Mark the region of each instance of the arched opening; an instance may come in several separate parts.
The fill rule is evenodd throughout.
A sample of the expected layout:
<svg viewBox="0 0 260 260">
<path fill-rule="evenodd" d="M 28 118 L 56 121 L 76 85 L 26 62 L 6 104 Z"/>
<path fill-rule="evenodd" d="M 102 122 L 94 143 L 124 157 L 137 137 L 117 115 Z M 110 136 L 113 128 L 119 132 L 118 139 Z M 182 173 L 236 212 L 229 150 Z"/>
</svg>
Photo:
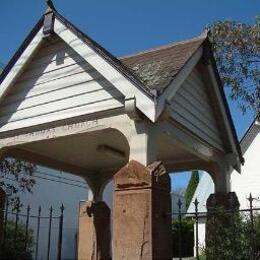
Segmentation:
<svg viewBox="0 0 260 260">
<path fill-rule="evenodd" d="M 205 213 L 207 211 L 206 204 L 208 198 L 210 194 L 214 193 L 214 182 L 210 174 L 203 170 L 193 170 L 191 171 L 185 171 L 173 173 L 171 174 L 172 188 L 172 202 L 173 224 L 173 253 L 175 257 L 179 257 L 180 251 L 179 242 L 180 244 L 180 227 L 181 229 L 181 249 L 182 257 L 193 257 L 196 253 L 195 242 L 198 238 L 199 249 L 201 253 L 205 247 L 206 225 L 206 221 L 207 219 Z M 195 213 L 197 209 L 199 216 L 198 221 L 198 225 L 195 224 Z M 197 198 L 198 206 L 194 203 Z"/>
<path fill-rule="evenodd" d="M 34 187 L 33 194 L 20 194 L 21 200 L 23 206 L 17 215 L 19 227 L 26 229 L 27 213 L 27 205 L 30 204 L 29 223 L 28 230 L 32 233 L 32 238 L 38 245 L 37 257 L 47 259 L 47 254 L 48 250 L 50 258 L 56 258 L 58 251 L 60 228 L 61 205 L 64 204 L 64 214 L 62 232 L 62 257 L 71 259 L 75 258 L 77 253 L 77 247 L 78 215 L 81 202 L 89 199 L 90 188 L 86 181 L 90 178 L 100 178 L 101 194 L 105 188 L 106 183 L 110 181 L 114 174 L 128 161 L 129 153 L 129 146 L 126 138 L 119 130 L 108 128 L 106 129 L 57 138 L 47 139 L 40 141 L 27 143 L 10 148 L 5 154 L 7 156 L 30 161 L 38 165 L 34 175 L 36 182 Z M 112 201 L 112 192 L 106 189 L 104 192 L 106 201 L 111 207 Z M 16 222 L 16 212 L 12 216 L 8 216 L 9 220 Z M 40 217 L 39 239 L 37 239 L 38 217 Z M 51 242 L 50 249 L 48 248 L 49 233 Z M 39 206 L 41 206 L 41 216 L 39 216 Z M 52 219 L 51 228 L 50 227 L 50 218 Z M 52 206 L 52 212 L 49 210 Z M 109 201 L 106 200 L 110 196 Z"/>
</svg>

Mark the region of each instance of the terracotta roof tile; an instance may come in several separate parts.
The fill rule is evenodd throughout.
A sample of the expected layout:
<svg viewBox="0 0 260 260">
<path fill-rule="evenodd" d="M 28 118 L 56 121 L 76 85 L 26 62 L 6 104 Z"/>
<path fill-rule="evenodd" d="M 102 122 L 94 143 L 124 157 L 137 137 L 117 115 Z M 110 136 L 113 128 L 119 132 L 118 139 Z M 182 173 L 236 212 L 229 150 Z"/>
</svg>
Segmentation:
<svg viewBox="0 0 260 260">
<path fill-rule="evenodd" d="M 131 70 L 143 83 L 147 87 L 151 89 L 157 89 L 164 90 L 172 80 L 191 57 L 194 53 L 201 45 L 204 41 L 206 37 L 203 34 L 202 36 L 185 41 L 171 44 L 157 48 L 135 54 L 119 58 L 121 62 Z"/>
</svg>

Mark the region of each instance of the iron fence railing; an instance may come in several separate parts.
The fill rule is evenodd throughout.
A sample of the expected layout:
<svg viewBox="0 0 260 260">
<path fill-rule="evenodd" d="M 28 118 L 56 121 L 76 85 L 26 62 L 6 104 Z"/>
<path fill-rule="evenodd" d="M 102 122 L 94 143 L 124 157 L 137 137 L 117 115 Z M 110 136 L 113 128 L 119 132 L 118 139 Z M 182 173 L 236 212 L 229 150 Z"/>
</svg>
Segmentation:
<svg viewBox="0 0 260 260">
<path fill-rule="evenodd" d="M 203 212 L 199 211 L 199 202 L 197 199 L 193 202 L 194 206 L 194 212 L 183 213 L 182 208 L 182 201 L 177 202 L 178 212 L 172 213 L 173 219 L 173 257 L 177 259 L 182 259 L 185 257 L 193 257 L 197 260 L 227 260 L 231 259 L 238 260 L 256 260 L 260 259 L 260 207 L 254 207 L 253 201 L 257 199 L 250 194 L 248 198 L 249 204 L 248 208 L 244 209 L 238 209 L 228 210 L 221 208 L 211 209 L 210 212 L 205 211 Z M 199 225 L 205 225 L 205 231 L 203 235 L 204 228 L 200 229 Z M 200 235 L 206 239 L 203 241 L 199 241 Z"/>
<path fill-rule="evenodd" d="M 40 205 L 34 214 L 29 204 L 26 208 L 19 206 L 14 206 L 9 204 L 8 199 L 6 202 L 5 208 L 0 211 L 0 218 L 2 218 L 2 223 L 0 238 L 0 259 L 48 259 L 46 260 L 55 259 L 61 260 L 62 256 L 64 212 L 63 203 L 60 208 L 54 212 L 53 206 L 44 214 Z M 40 253 L 40 248 L 42 252 Z"/>
</svg>

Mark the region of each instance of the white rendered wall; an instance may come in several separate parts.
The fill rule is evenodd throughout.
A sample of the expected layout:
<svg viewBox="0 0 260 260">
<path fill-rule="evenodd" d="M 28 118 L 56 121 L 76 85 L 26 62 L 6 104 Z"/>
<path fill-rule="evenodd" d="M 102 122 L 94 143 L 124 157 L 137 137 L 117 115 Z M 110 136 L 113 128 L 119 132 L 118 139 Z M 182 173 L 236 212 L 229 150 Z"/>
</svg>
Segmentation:
<svg viewBox="0 0 260 260">
<path fill-rule="evenodd" d="M 245 164 L 242 168 L 242 174 L 238 174 L 235 170 L 231 176 L 231 185 L 232 191 L 235 191 L 238 197 L 240 204 L 241 209 L 249 207 L 249 203 L 247 199 L 251 191 L 251 193 L 254 198 L 260 198 L 260 166 L 259 162 L 260 158 L 260 134 L 258 134 L 244 155 Z M 260 201 L 254 201 L 253 204 L 255 206 L 260 206 Z"/>
<path fill-rule="evenodd" d="M 206 218 L 203 218 L 199 220 L 198 227 L 198 239 L 199 249 L 199 253 L 202 252 L 205 247 L 205 241 L 206 231 L 205 226 L 206 228 L 205 222 L 206 224 Z M 195 240 L 194 249 L 194 256 L 196 256 L 196 225 L 194 225 L 194 242 Z"/>
<path fill-rule="evenodd" d="M 236 192 L 240 203 L 240 209 L 244 209 L 249 208 L 249 204 L 248 197 L 251 192 L 253 198 L 260 199 L 260 166 L 259 162 L 260 158 L 260 134 L 258 134 L 244 155 L 245 163 L 242 167 L 242 173 L 240 174 L 235 171 L 232 172 L 231 177 L 231 187 L 232 191 Z M 205 221 L 199 224 L 198 233 L 199 243 L 200 247 L 205 245 Z M 260 201 L 254 199 L 253 204 L 254 207 L 260 207 Z M 213 182 L 211 179 L 211 183 L 207 183 L 206 187 L 203 188 L 206 189 L 210 186 L 214 186 Z M 203 205 L 206 205 L 206 201 L 202 201 Z M 194 226 L 194 233 L 195 231 L 195 224 Z M 196 192 L 202 192 L 197 190 Z M 209 192 L 208 196 L 211 194 Z"/>
</svg>

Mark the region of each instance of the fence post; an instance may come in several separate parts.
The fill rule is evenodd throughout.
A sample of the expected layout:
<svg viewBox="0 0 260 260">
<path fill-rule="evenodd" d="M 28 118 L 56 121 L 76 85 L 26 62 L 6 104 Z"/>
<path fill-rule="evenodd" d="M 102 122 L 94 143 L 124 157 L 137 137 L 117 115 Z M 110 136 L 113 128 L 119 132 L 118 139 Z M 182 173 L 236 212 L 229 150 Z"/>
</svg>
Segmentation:
<svg viewBox="0 0 260 260">
<path fill-rule="evenodd" d="M 254 198 L 253 199 L 251 192 L 248 199 L 249 200 L 250 210 L 250 218 L 251 230 L 250 234 L 251 232 L 251 240 L 252 254 L 251 259 L 255 259 L 255 241 L 254 241 L 255 239 L 254 224 L 253 206 L 253 202 Z"/>
<path fill-rule="evenodd" d="M 4 219 L 5 213 L 4 215 L 6 195 L 3 189 L 0 188 L 0 246 L 2 245 L 3 247 L 4 235 L 4 227 L 5 223 Z"/>
<path fill-rule="evenodd" d="M 198 232 L 198 207 L 199 201 L 198 203 L 197 197 L 193 203 L 195 206 L 195 229 L 196 227 L 195 234 L 196 238 L 195 242 L 196 258 L 198 260 L 199 260 L 199 247 Z"/>
<path fill-rule="evenodd" d="M 179 226 L 179 230 L 178 228 L 179 232 L 178 231 L 179 238 L 179 259 L 181 260 L 182 258 L 182 214 L 181 209 L 182 203 L 180 199 L 179 199 L 177 204 L 178 206 L 178 214 Z"/>
<path fill-rule="evenodd" d="M 4 251 L 5 249 L 6 237 L 7 227 L 8 215 L 9 205 L 9 201 L 7 197 L 6 201 L 5 214 L 4 218 L 3 233 L 2 246 L 2 250 Z"/>
<path fill-rule="evenodd" d="M 24 248 L 25 252 L 27 251 L 28 237 L 29 223 L 30 215 L 30 211 L 31 209 L 29 205 L 28 204 L 27 211 L 26 220 L 25 235 L 25 243 Z"/>
<path fill-rule="evenodd" d="M 17 234 L 18 227 L 19 217 L 20 205 L 17 205 L 15 217 L 15 223 L 14 238 L 14 243 L 13 241 L 14 245 L 14 249 L 16 250 Z"/>
<path fill-rule="evenodd" d="M 58 255 L 57 259 L 60 260 L 62 259 L 62 247 L 63 231 L 63 227 L 64 211 L 64 206 L 63 203 L 60 209 L 61 211 L 59 222 L 59 236 L 58 240 L 59 238 L 58 243 Z"/>
<path fill-rule="evenodd" d="M 37 226 L 36 241 L 36 245 L 35 258 L 36 260 L 38 259 L 38 255 L 39 241 L 39 234 L 40 228 L 41 212 L 41 206 L 39 206 L 38 211 L 37 222 Z"/>
<path fill-rule="evenodd" d="M 47 255 L 47 259 L 49 260 L 50 258 L 50 245 L 51 239 L 52 223 L 52 216 L 53 210 L 52 205 L 50 209 L 49 220 L 49 225 L 48 236 L 48 240 Z"/>
<path fill-rule="evenodd" d="M 78 259 L 78 234 L 76 231 L 74 238 L 74 247 L 75 255 L 75 259 Z"/>
</svg>

